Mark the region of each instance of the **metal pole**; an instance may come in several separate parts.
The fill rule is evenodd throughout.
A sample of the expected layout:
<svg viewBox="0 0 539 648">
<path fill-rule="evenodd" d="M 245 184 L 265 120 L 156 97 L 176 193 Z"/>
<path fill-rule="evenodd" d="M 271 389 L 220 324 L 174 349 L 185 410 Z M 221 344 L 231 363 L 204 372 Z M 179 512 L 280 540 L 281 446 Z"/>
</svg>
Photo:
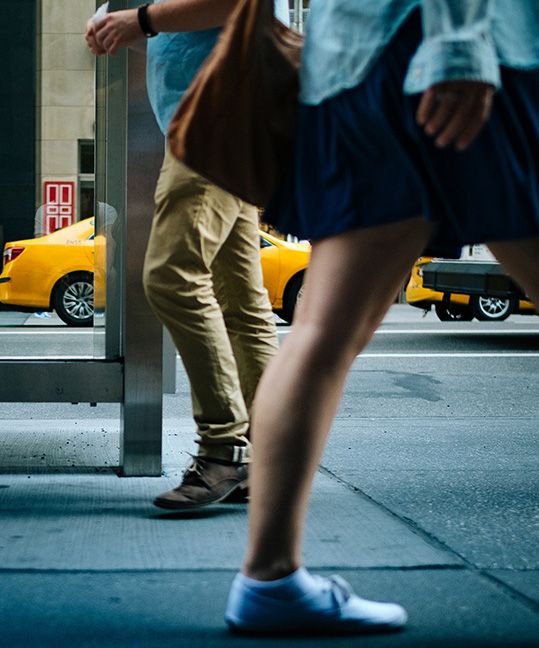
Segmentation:
<svg viewBox="0 0 539 648">
<path fill-rule="evenodd" d="M 297 26 L 298 31 L 303 32 L 304 30 L 304 17 L 303 0 L 298 0 L 299 7 L 298 22 L 298 28 Z"/>
<path fill-rule="evenodd" d="M 175 394 L 177 386 L 177 354 L 175 345 L 170 334 L 167 329 L 163 327 L 163 394 Z"/>
<path fill-rule="evenodd" d="M 142 284 L 142 268 L 153 212 L 153 194 L 163 154 L 163 142 L 148 102 L 145 84 L 145 55 L 128 49 L 108 58 L 108 69 L 106 93 L 107 107 L 106 125 L 107 133 L 106 177 L 105 182 L 107 199 L 116 210 L 124 226 L 117 233 L 120 239 L 116 242 L 122 253 L 115 256 L 119 268 L 115 283 L 120 289 L 111 306 L 114 314 L 110 323 L 119 328 L 121 323 L 121 336 L 115 335 L 107 350 L 113 354 L 115 343 L 121 343 L 120 355 L 123 360 L 123 396 L 121 416 L 120 453 L 120 471 L 123 476 L 157 476 L 161 474 L 162 444 L 162 327 L 151 311 L 145 297 Z M 110 0 L 109 10 L 125 9 L 130 5 L 129 0 Z M 120 313 L 113 307 L 120 303 Z M 112 294 L 107 290 L 107 301 Z"/>
<path fill-rule="evenodd" d="M 294 0 L 293 16 L 292 25 L 295 29 L 300 30 L 300 23 L 302 12 L 302 0 Z"/>
<path fill-rule="evenodd" d="M 126 209 L 125 254 L 125 291 L 123 327 L 124 378 L 125 382 L 120 449 L 121 472 L 124 476 L 160 475 L 162 452 L 162 400 L 163 336 L 162 327 L 152 312 L 145 297 L 142 282 L 142 269 L 153 213 L 153 194 L 163 154 L 162 136 L 157 127 L 147 99 L 145 83 L 145 55 L 130 49 L 127 54 L 127 156 L 125 193 Z"/>
</svg>

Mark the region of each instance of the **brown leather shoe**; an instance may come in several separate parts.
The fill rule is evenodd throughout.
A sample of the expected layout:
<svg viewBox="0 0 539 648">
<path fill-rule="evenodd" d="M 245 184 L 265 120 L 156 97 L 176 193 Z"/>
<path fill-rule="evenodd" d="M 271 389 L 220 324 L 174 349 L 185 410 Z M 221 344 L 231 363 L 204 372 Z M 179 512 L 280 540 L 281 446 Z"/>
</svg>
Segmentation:
<svg viewBox="0 0 539 648">
<path fill-rule="evenodd" d="M 248 469 L 247 464 L 224 463 L 201 457 L 193 457 L 193 461 L 184 474 L 181 483 L 174 489 L 161 494 L 154 500 L 154 505 L 163 508 L 174 510 L 191 510 L 232 499 L 235 493 L 246 492 L 248 477 Z"/>
</svg>

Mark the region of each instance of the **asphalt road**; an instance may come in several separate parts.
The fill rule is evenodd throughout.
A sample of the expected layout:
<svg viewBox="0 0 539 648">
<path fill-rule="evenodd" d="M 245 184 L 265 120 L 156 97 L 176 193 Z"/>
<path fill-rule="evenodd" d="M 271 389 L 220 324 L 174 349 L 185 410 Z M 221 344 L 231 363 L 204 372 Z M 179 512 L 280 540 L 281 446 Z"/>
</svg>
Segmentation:
<svg viewBox="0 0 539 648">
<path fill-rule="evenodd" d="M 539 354 L 539 317 L 515 315 L 501 323 L 467 322 L 441 323 L 432 312 L 424 315 L 422 311 L 405 305 L 396 305 L 392 309 L 362 356 L 367 357 L 399 357 L 403 354 L 413 354 L 418 357 L 424 353 L 426 357 L 447 356 L 467 358 L 478 352 L 483 357 L 497 357 L 498 353 L 525 354 Z M 51 358 L 86 358 L 98 357 L 102 346 L 103 328 L 71 328 L 64 325 L 54 313 L 40 315 L 0 311 L 0 357 Z M 277 318 L 280 339 L 285 338 L 291 328 Z"/>
</svg>

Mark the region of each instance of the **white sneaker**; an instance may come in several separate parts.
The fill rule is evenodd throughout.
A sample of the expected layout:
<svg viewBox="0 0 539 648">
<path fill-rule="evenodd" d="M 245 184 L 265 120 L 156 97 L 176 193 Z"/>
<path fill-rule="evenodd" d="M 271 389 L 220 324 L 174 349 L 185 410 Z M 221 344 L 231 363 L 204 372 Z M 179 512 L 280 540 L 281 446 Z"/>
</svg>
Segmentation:
<svg viewBox="0 0 539 648">
<path fill-rule="evenodd" d="M 376 602 L 363 599 L 354 594 L 349 584 L 339 576 L 323 577 L 311 574 L 302 567 L 287 577 L 272 581 L 258 581 L 247 577 L 240 573 L 235 577 L 229 595 L 225 619 L 231 630 L 238 632 L 264 634 L 302 633 L 308 634 L 321 633 L 349 634 L 397 630 L 407 622 L 407 613 L 401 606 L 391 603 Z"/>
</svg>

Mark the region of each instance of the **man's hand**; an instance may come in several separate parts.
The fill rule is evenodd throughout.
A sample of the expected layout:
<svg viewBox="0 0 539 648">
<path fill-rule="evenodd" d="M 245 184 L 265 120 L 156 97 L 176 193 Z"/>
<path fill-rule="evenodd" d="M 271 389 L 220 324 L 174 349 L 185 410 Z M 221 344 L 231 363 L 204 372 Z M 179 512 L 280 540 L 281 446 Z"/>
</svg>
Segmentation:
<svg viewBox="0 0 539 648">
<path fill-rule="evenodd" d="M 88 23 L 85 37 L 89 47 L 94 54 L 104 54 L 106 53 L 114 55 L 120 48 L 127 47 L 136 42 L 145 38 L 138 23 L 137 10 L 123 10 L 110 13 L 95 25 Z"/>
<path fill-rule="evenodd" d="M 91 19 L 89 19 L 86 26 L 85 39 L 91 52 L 96 55 L 102 55 L 107 53 L 105 49 L 100 45 L 97 39 L 95 29 L 96 31 L 96 23 Z"/>
<path fill-rule="evenodd" d="M 491 85 L 483 82 L 460 80 L 439 83 L 426 90 L 421 99 L 416 116 L 418 124 L 423 127 L 428 135 L 435 137 L 435 145 L 442 148 L 452 145 L 459 151 L 465 150 L 474 140 L 490 116 L 495 88 Z"/>
</svg>

